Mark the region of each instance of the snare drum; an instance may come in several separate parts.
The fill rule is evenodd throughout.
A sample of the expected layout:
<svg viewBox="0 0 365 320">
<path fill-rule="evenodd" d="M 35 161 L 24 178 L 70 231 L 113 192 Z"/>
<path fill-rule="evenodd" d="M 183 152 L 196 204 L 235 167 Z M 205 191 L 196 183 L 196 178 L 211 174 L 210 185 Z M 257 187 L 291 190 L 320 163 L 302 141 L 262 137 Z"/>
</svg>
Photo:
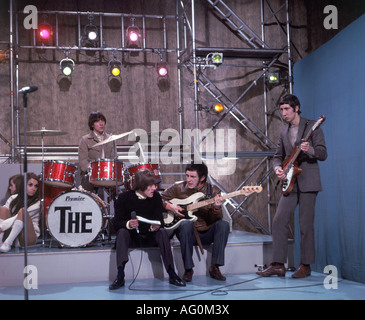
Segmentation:
<svg viewBox="0 0 365 320">
<path fill-rule="evenodd" d="M 106 213 L 107 209 L 104 202 L 96 195 L 89 192 L 73 191 L 69 191 L 59 195 L 58 197 L 53 200 L 48 209 L 47 220 L 48 229 L 51 235 L 62 244 L 69 247 L 79 247 L 87 245 L 96 238 L 101 229 L 103 221 L 103 217 Z"/>
<path fill-rule="evenodd" d="M 157 184 L 157 188 L 160 188 L 161 176 L 159 166 L 158 164 L 146 163 L 140 163 L 135 165 L 129 166 L 126 170 L 124 174 L 125 186 L 126 189 L 129 190 L 133 189 L 134 178 L 136 173 L 141 170 L 148 170 L 152 172 L 154 176 L 158 183 Z"/>
<path fill-rule="evenodd" d="M 75 183 L 75 178 L 76 166 L 69 163 L 61 161 L 50 160 L 48 161 L 44 161 L 44 165 L 43 180 L 45 184 L 47 184 L 58 187 L 63 187 L 70 188 L 74 187 Z"/>
<path fill-rule="evenodd" d="M 123 183 L 123 162 L 118 160 L 108 159 L 101 159 L 99 160 L 92 161 L 90 165 L 91 169 L 90 176 L 90 183 L 97 186 L 112 187 L 116 185 L 116 181 L 119 186 Z M 115 166 L 116 163 L 116 168 Z"/>
</svg>

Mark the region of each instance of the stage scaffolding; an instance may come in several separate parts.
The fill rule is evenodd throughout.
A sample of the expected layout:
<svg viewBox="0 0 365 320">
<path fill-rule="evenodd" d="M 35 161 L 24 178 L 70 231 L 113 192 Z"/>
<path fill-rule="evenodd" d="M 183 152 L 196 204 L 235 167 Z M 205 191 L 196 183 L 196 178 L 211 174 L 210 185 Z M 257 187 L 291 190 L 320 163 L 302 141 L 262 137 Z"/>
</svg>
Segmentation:
<svg viewBox="0 0 365 320">
<path fill-rule="evenodd" d="M 272 171 L 270 164 L 276 145 L 268 135 L 268 119 L 276 111 L 268 110 L 268 100 L 274 101 L 266 82 L 264 81 L 263 99 L 264 103 L 264 117 L 265 128 L 260 128 L 236 106 L 256 84 L 260 79 L 265 78 L 272 68 L 284 69 L 287 74 L 287 80 L 282 91 L 292 93 L 292 60 L 291 55 L 292 45 L 290 37 L 289 0 L 279 0 L 275 2 L 282 2 L 278 9 L 273 10 L 269 0 L 260 0 L 261 36 L 256 33 L 222 0 L 176 0 L 176 13 L 172 15 L 150 15 L 97 12 L 92 12 L 93 17 L 98 23 L 98 29 L 100 36 L 99 47 L 84 46 L 82 39 L 82 17 L 89 17 L 91 12 L 65 11 L 45 11 L 37 13 L 53 17 L 55 24 L 54 34 L 55 40 L 54 45 L 47 45 L 37 46 L 34 31 L 32 45 L 26 45 L 19 42 L 19 14 L 24 14 L 13 6 L 13 0 L 9 0 L 10 4 L 10 78 L 11 126 L 11 155 L 4 161 L 13 163 L 19 160 L 18 154 L 24 147 L 20 145 L 19 118 L 19 106 L 21 102 L 19 96 L 19 75 L 18 54 L 19 50 L 26 49 L 56 50 L 70 52 L 83 50 L 88 51 L 130 52 L 135 51 L 148 52 L 160 55 L 165 54 L 176 54 L 177 68 L 179 132 L 182 138 L 184 128 L 183 75 L 186 70 L 188 77 L 192 77 L 193 88 L 191 92 L 194 101 L 195 121 L 195 128 L 199 129 L 199 117 L 201 110 L 199 106 L 199 94 L 203 89 L 224 107 L 224 112 L 209 130 L 216 130 L 226 117 L 231 117 L 262 147 L 263 151 L 242 152 L 238 150 L 236 154 L 238 161 L 243 161 L 247 159 L 258 159 L 258 165 L 246 176 L 235 190 L 239 190 L 259 168 L 265 167 L 265 174 L 257 180 L 257 185 L 263 185 L 267 194 L 267 213 L 268 229 L 243 207 L 248 197 L 240 202 L 230 198 L 226 206 L 231 217 L 237 213 L 242 214 L 260 233 L 271 234 L 271 206 L 273 202 L 270 177 Z M 207 56 L 212 52 L 223 53 L 224 60 L 238 61 L 242 60 L 256 62 L 251 65 L 256 69 L 258 60 L 261 64 L 261 70 L 254 81 L 235 99 L 230 98 L 207 76 L 205 71 L 208 65 Z M 205 47 L 199 47 L 196 41 L 196 7 L 199 2 L 206 2 L 223 27 L 228 27 L 230 31 L 240 38 L 247 48 Z M 59 43 L 59 16 L 74 16 L 77 22 L 78 45 L 67 45 Z M 110 17 L 119 19 L 122 38 L 119 46 L 108 47 L 103 40 L 103 23 Z M 127 19 L 139 19 L 142 23 L 142 44 L 141 48 L 132 49 L 126 46 L 125 32 Z M 146 29 L 146 22 L 149 18 L 160 21 L 163 40 L 163 47 L 147 47 L 145 39 Z M 270 48 L 265 39 L 265 29 L 276 23 L 287 43 L 281 48 Z M 51 148 L 46 152 L 45 157 L 54 155 L 75 157 L 77 153 L 77 146 Z M 166 22 L 170 19 L 176 20 L 176 28 L 173 33 L 176 38 L 176 47 L 170 49 L 167 44 L 170 35 Z M 42 160 L 40 148 L 33 147 L 29 150 L 34 159 Z M 285 10 L 286 23 L 279 22 L 278 13 Z M 224 192 L 228 193 L 215 178 L 210 177 Z M 118 147 L 118 152 L 123 153 L 123 147 Z M 269 13 L 269 18 L 265 18 L 265 12 Z"/>
</svg>

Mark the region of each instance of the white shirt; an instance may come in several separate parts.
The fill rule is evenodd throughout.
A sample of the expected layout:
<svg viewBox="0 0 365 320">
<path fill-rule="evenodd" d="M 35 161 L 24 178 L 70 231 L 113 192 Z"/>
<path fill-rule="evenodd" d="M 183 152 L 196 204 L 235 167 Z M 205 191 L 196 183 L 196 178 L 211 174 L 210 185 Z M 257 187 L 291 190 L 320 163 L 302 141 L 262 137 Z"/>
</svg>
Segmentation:
<svg viewBox="0 0 365 320">
<path fill-rule="evenodd" d="M 32 221 L 34 228 L 34 230 L 38 238 L 40 235 L 39 221 L 40 215 L 40 201 L 39 201 L 27 208 L 27 211 Z M 16 215 L 3 221 L 0 225 L 2 230 L 4 231 L 12 227 L 13 224 L 17 218 L 18 215 Z M 9 210 L 10 210 L 10 205 L 14 198 L 15 199 L 18 195 L 16 194 L 9 197 L 4 206 L 5 207 Z"/>
</svg>

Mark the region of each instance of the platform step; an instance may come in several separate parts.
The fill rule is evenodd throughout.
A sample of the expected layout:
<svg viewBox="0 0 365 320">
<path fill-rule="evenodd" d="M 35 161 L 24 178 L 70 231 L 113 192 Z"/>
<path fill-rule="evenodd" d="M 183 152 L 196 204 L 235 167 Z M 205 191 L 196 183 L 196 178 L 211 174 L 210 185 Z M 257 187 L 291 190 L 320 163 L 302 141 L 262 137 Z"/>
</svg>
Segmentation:
<svg viewBox="0 0 365 320">
<path fill-rule="evenodd" d="M 48 284 L 75 283 L 95 281 L 113 281 L 117 273 L 115 251 L 111 244 L 103 245 L 97 245 L 86 248 L 77 248 L 73 249 L 63 248 L 29 247 L 28 252 L 28 264 L 36 267 L 38 284 Z M 225 253 L 225 266 L 220 268 L 223 274 L 239 274 L 257 272 L 255 265 L 268 265 L 271 261 L 271 250 L 272 244 L 270 236 L 256 234 L 240 231 L 234 231 L 230 234 Z M 129 253 L 129 261 L 126 266 L 126 279 L 139 278 L 166 278 L 167 274 L 164 269 L 158 248 L 145 248 L 141 249 L 131 249 Z M 7 286 L 18 286 L 23 284 L 24 278 L 24 254 L 22 249 L 14 249 L 9 253 L 0 255 L 0 287 Z M 197 247 L 195 247 L 193 258 L 195 266 L 193 275 L 207 275 L 211 259 L 211 246 L 205 246 L 203 256 Z M 184 269 L 178 242 L 172 241 L 172 247 L 173 255 L 178 275 L 184 274 Z M 293 264 L 294 243 L 289 242 L 290 254 L 289 264 Z"/>
</svg>

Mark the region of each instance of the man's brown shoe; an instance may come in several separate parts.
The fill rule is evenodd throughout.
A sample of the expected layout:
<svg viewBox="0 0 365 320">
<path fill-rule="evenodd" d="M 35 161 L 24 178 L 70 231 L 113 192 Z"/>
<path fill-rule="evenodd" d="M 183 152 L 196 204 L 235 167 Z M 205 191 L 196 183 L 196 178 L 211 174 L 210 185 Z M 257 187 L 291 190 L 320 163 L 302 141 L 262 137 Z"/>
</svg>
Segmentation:
<svg viewBox="0 0 365 320">
<path fill-rule="evenodd" d="M 194 270 L 192 269 L 188 270 L 185 270 L 183 277 L 183 280 L 186 282 L 190 282 L 192 281 L 192 277 L 194 273 Z"/>
<path fill-rule="evenodd" d="M 310 266 L 306 266 L 302 264 L 301 263 L 296 271 L 292 276 L 292 278 L 303 278 L 311 275 L 311 270 Z"/>
<path fill-rule="evenodd" d="M 214 265 L 211 265 L 209 269 L 209 273 L 211 278 L 222 281 L 225 281 L 226 279 L 226 277 L 222 275 L 219 269 L 220 268 Z"/>
<path fill-rule="evenodd" d="M 280 277 L 284 277 L 286 273 L 286 270 L 284 265 L 282 264 L 271 264 L 268 268 L 262 271 L 259 271 L 255 273 L 263 277 L 269 277 L 273 275 L 276 275 Z"/>
</svg>

